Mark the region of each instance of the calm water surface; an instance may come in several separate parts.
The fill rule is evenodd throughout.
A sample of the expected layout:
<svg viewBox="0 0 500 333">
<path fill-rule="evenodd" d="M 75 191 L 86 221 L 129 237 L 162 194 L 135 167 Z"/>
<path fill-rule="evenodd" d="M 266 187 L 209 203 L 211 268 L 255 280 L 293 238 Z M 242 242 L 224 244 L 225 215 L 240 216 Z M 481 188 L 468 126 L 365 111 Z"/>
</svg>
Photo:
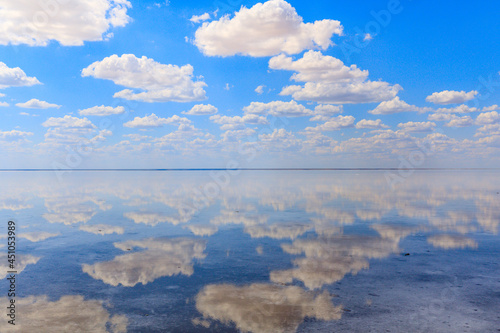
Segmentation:
<svg viewBox="0 0 500 333">
<path fill-rule="evenodd" d="M 3 310 L 0 321 L 0 332 L 372 332 L 496 332 L 500 330 L 500 239 L 498 235 L 500 219 L 500 173 L 481 171 L 416 171 L 395 179 L 385 171 L 212 171 L 138 172 L 109 171 L 105 172 L 72 172 L 57 176 L 55 172 L 0 172 L 0 250 L 4 259 L 0 264 L 0 300 Z M 16 222 L 16 326 L 7 323 L 8 301 L 7 223 L 10 219 Z"/>
</svg>

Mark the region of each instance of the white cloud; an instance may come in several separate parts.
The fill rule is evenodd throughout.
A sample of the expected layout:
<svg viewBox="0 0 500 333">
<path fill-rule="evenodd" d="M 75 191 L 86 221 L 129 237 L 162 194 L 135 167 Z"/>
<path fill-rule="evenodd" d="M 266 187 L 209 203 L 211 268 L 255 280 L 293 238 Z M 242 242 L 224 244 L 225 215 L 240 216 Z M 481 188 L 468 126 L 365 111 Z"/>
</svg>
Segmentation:
<svg viewBox="0 0 500 333">
<path fill-rule="evenodd" d="M 433 94 L 426 97 L 426 102 L 431 102 L 435 104 L 454 104 L 463 103 L 470 100 L 474 99 L 478 92 L 473 90 L 469 92 L 461 91 L 451 91 L 446 90 L 439 92 L 434 92 Z"/>
<path fill-rule="evenodd" d="M 131 54 L 125 54 L 120 57 L 115 54 L 105 58 L 101 61 L 97 61 L 82 70 L 82 77 L 91 76 L 97 78 L 110 80 L 119 85 L 140 90 L 140 92 L 135 92 L 130 89 L 123 90 L 114 94 L 114 97 L 147 102 L 165 102 L 169 101 L 182 102 L 188 102 L 206 99 L 206 93 L 203 88 L 206 84 L 202 81 L 193 82 L 193 68 L 190 64 L 180 67 L 173 65 L 167 65 L 156 62 L 152 59 L 146 57 L 138 58 Z"/>
<path fill-rule="evenodd" d="M 411 122 L 397 124 L 399 125 L 397 126 L 403 130 L 403 131 L 408 132 L 430 132 L 435 128 L 436 124 L 432 122 L 417 122 L 409 121 Z"/>
<path fill-rule="evenodd" d="M 9 87 L 32 86 L 37 84 L 41 84 L 36 77 L 31 77 L 27 76 L 25 72 L 21 68 L 17 67 L 13 68 L 9 68 L 4 62 L 0 62 L 0 89 Z M 2 20 L 0 20 L 0 25 L 2 24 Z M 3 32 L 0 37 L 4 35 Z M 0 9 L 1 12 L 1 6 Z"/>
<path fill-rule="evenodd" d="M 98 224 L 96 225 L 83 225 L 79 227 L 79 230 L 85 231 L 90 233 L 102 235 L 106 235 L 115 233 L 120 235 L 124 233 L 124 228 L 122 227 L 108 225 L 102 224 Z"/>
<path fill-rule="evenodd" d="M 342 113 L 343 111 L 343 106 L 342 106 L 327 104 L 326 105 L 320 104 L 315 107 L 314 112 L 316 114 L 329 116 L 337 113 Z"/>
<path fill-rule="evenodd" d="M 330 119 L 324 123 L 315 127 L 308 127 L 304 130 L 309 131 L 330 131 L 339 130 L 343 128 L 347 128 L 354 127 L 355 118 L 352 116 L 343 116 L 339 115 L 339 116 Z"/>
<path fill-rule="evenodd" d="M 122 106 L 118 106 L 114 108 L 110 106 L 106 106 L 102 105 L 100 106 L 96 106 L 89 108 L 81 110 L 79 110 L 79 114 L 81 115 L 88 116 L 105 116 L 122 114 L 125 112 L 125 108 Z"/>
<path fill-rule="evenodd" d="M 434 112 L 441 113 L 466 113 L 477 112 L 481 110 L 475 107 L 470 107 L 464 104 L 458 106 L 450 108 L 439 108 Z"/>
<path fill-rule="evenodd" d="M 25 132 L 16 130 L 13 130 L 9 131 L 0 131 L 0 141 L 5 141 L 10 142 L 24 140 L 29 136 L 31 136 L 35 133 L 29 132 Z"/>
<path fill-rule="evenodd" d="M 18 275 L 19 274 L 29 265 L 32 265 L 37 263 L 40 259 L 40 257 L 36 257 L 31 255 L 17 254 L 16 256 L 15 267 Z M 10 271 L 9 263 L 5 259 L 4 262 L 0 262 L 0 279 L 4 279 L 7 275 L 7 271 Z M 4 255 L 5 257 L 6 259 L 6 255 Z"/>
<path fill-rule="evenodd" d="M 292 75 L 291 79 L 300 82 L 341 82 L 364 81 L 368 76 L 368 70 L 361 71 L 355 64 L 348 67 L 339 59 L 329 56 L 322 55 L 321 52 L 311 50 L 305 53 L 301 59 L 295 61 L 290 57 L 281 54 L 270 59 L 269 64 L 269 68 L 273 69 L 294 71 L 298 73 Z"/>
<path fill-rule="evenodd" d="M 5 97 L 5 94 L 1 93 L 0 94 L 0 98 L 3 97 Z"/>
<path fill-rule="evenodd" d="M 376 108 L 367 112 L 373 114 L 378 114 L 382 115 L 391 114 L 402 112 L 425 112 L 432 111 L 432 108 L 424 107 L 418 107 L 407 103 L 403 101 L 397 96 L 392 99 L 393 100 L 385 101 L 381 102 Z"/>
<path fill-rule="evenodd" d="M 476 124 L 479 125 L 483 125 L 494 124 L 500 122 L 500 114 L 496 111 L 492 111 L 490 112 L 480 113 L 476 119 Z"/>
<path fill-rule="evenodd" d="M 223 130 L 230 130 L 241 129 L 245 128 L 244 124 L 250 124 L 259 125 L 268 124 L 266 117 L 260 116 L 253 114 L 247 114 L 243 116 L 232 116 L 234 117 L 227 116 L 215 115 L 210 117 L 210 120 L 218 124 L 222 125 L 221 128 Z"/>
<path fill-rule="evenodd" d="M 269 63 L 270 68 L 278 69 L 293 70 L 298 72 L 291 77 L 292 80 L 306 82 L 304 86 L 294 85 L 284 87 L 279 95 L 291 95 L 294 99 L 299 100 L 315 101 L 319 103 L 336 104 L 379 102 L 394 98 L 403 87 L 396 84 L 391 86 L 389 83 L 381 81 L 367 81 L 368 71 L 362 71 L 354 65 L 347 67 L 339 60 L 330 56 L 324 56 L 320 52 L 312 51 L 307 51 L 301 59 L 294 61 L 289 57 L 282 55 L 272 58 Z"/>
<path fill-rule="evenodd" d="M 95 128 L 91 121 L 86 118 L 80 119 L 82 118 L 73 117 L 69 115 L 59 118 L 51 117 L 41 125 L 47 127 L 52 127 L 73 128 Z"/>
<path fill-rule="evenodd" d="M 428 116 L 428 120 L 435 121 L 445 121 L 449 122 L 445 124 L 445 126 L 450 127 L 465 127 L 473 125 L 474 123 L 473 119 L 469 116 L 466 116 L 460 117 L 454 114 L 446 113 L 435 113 Z"/>
<path fill-rule="evenodd" d="M 374 120 L 370 120 L 362 119 L 357 123 L 355 127 L 358 129 L 378 129 L 387 128 L 390 127 L 382 123 L 381 119 Z"/>
<path fill-rule="evenodd" d="M 312 23 L 305 23 L 290 4 L 283 0 L 271 0 L 264 3 L 258 3 L 250 8 L 243 7 L 231 18 L 227 15 L 216 21 L 206 22 L 196 31 L 194 44 L 207 56 L 228 56 L 239 54 L 258 57 L 275 55 L 284 52 L 290 54 L 297 54 L 306 49 L 318 48 L 326 49 L 333 44 L 331 39 L 334 34 L 342 35 L 342 27 L 339 21 L 333 20 L 323 20 Z"/>
<path fill-rule="evenodd" d="M 192 107 L 189 111 L 185 111 L 181 112 L 182 114 L 191 115 L 212 115 L 218 112 L 218 109 L 214 106 L 210 104 L 197 104 Z"/>
<path fill-rule="evenodd" d="M 190 225 L 186 227 L 191 231 L 191 232 L 197 236 L 210 236 L 214 234 L 218 231 L 218 227 L 209 225 Z"/>
<path fill-rule="evenodd" d="M 123 124 L 124 127 L 135 128 L 154 128 L 161 127 L 164 125 L 169 124 L 178 125 L 183 124 L 187 125 L 192 124 L 190 120 L 184 117 L 180 117 L 176 115 L 168 118 L 161 118 L 157 116 L 154 113 L 150 115 L 140 118 L 141 117 L 136 117 L 132 120 Z"/>
<path fill-rule="evenodd" d="M 320 294 L 305 290 L 297 286 L 284 286 L 269 284 L 258 283 L 245 286 L 238 286 L 230 284 L 207 285 L 196 295 L 196 308 L 205 317 L 225 323 L 234 323 L 239 332 L 273 332 L 278 333 L 295 332 L 299 326 L 306 317 L 322 320 L 337 320 L 341 318 L 342 312 L 341 306 L 334 306 L 331 301 L 331 297 L 326 291 Z"/>
<path fill-rule="evenodd" d="M 112 316 L 104 306 L 102 301 L 96 300 L 85 300 L 83 296 L 77 295 L 66 295 L 55 301 L 50 301 L 48 296 L 31 296 L 24 298 L 16 298 L 16 310 L 23 314 L 23 320 L 17 321 L 15 326 L 9 324 L 7 320 L 0 321 L 0 330 L 3 332 L 92 332 L 101 333 L 106 332 L 119 333 L 123 333 L 127 332 L 128 319 L 123 315 L 116 315 Z M 1 304 L 8 304 L 9 299 L 5 298 L 0 298 Z"/>
<path fill-rule="evenodd" d="M 243 108 L 243 111 L 248 114 L 271 115 L 277 117 L 294 117 L 309 116 L 313 114 L 312 110 L 307 109 L 293 100 L 289 102 L 275 101 L 267 103 L 255 102 L 251 102 L 250 105 Z"/>
<path fill-rule="evenodd" d="M 495 104 L 496 105 L 492 105 L 488 107 L 483 107 L 482 112 L 495 111 L 500 111 L 500 106 Z"/>
<path fill-rule="evenodd" d="M 437 248 L 452 249 L 456 249 L 460 248 L 463 249 L 468 247 L 471 248 L 477 248 L 477 244 L 474 240 L 461 235 L 434 235 L 427 238 L 428 243 L 432 245 Z"/>
<path fill-rule="evenodd" d="M 95 279 L 101 280 L 105 283 L 114 286 L 122 285 L 126 287 L 132 287 L 139 283 L 145 285 L 161 277 L 180 274 L 190 276 L 194 273 L 192 261 L 195 259 L 203 259 L 206 255 L 203 253 L 206 246 L 206 241 L 198 239 L 179 238 L 171 239 L 151 239 L 153 238 L 139 241 L 127 241 L 119 243 L 114 243 L 115 247 L 125 251 L 137 248 L 145 249 L 143 251 L 126 254 L 115 257 L 113 260 L 105 262 L 99 262 L 92 265 L 83 264 L 81 269 Z"/>
<path fill-rule="evenodd" d="M 24 103 L 17 103 L 16 106 L 22 108 L 39 109 L 56 108 L 60 108 L 61 106 L 62 105 L 52 104 L 45 101 L 41 101 L 37 99 L 32 99 Z"/>
<path fill-rule="evenodd" d="M 29 232 L 27 233 L 20 233 L 18 237 L 20 238 L 24 238 L 32 242 L 39 242 L 47 239 L 53 237 L 59 236 L 61 234 L 59 233 L 39 232 Z"/>
<path fill-rule="evenodd" d="M 256 93 L 261 94 L 265 91 L 264 90 L 265 85 L 259 85 L 255 90 Z"/>
<path fill-rule="evenodd" d="M 455 115 L 452 115 L 452 116 L 448 123 L 445 124 L 445 126 L 450 127 L 465 127 L 473 125 L 474 123 L 473 119 L 469 116 L 465 116 L 459 117 Z"/>
<path fill-rule="evenodd" d="M 8 107 L 9 105 L 9 103 L 0 101 L 0 107 Z"/>
<path fill-rule="evenodd" d="M 2 0 L 0 4 L 0 45 L 14 44 L 12 45 L 26 44 L 32 46 L 44 46 L 53 40 L 67 46 L 82 45 L 86 41 L 101 41 L 110 37 L 109 30 L 113 27 L 123 27 L 132 20 L 127 14 L 127 9 L 132 7 L 130 2 L 125 0 L 82 0 L 43 2 L 32 0 L 18 0 L 14 1 Z"/>
<path fill-rule="evenodd" d="M 205 13 L 201 15 L 193 15 L 189 20 L 194 23 L 197 23 L 208 20 L 210 19 L 210 15 L 209 13 Z"/>
</svg>

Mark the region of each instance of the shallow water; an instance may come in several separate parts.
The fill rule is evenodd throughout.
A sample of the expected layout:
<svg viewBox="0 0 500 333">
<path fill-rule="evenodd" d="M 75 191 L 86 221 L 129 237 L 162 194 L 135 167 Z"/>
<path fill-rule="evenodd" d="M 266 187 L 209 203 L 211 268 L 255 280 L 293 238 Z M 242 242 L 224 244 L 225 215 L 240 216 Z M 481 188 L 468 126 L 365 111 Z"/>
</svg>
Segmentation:
<svg viewBox="0 0 500 333">
<path fill-rule="evenodd" d="M 330 332 L 491 332 L 500 330 L 500 269 L 499 265 L 500 173 L 492 171 L 417 171 L 400 174 L 395 171 L 132 171 L 66 172 L 0 172 L 0 249 L 5 259 L 1 264 L 0 301 L 4 310 L 8 304 L 7 221 L 16 222 L 16 326 L 9 325 L 5 314 L 0 321 L 0 331 L 41 332 Z"/>
</svg>

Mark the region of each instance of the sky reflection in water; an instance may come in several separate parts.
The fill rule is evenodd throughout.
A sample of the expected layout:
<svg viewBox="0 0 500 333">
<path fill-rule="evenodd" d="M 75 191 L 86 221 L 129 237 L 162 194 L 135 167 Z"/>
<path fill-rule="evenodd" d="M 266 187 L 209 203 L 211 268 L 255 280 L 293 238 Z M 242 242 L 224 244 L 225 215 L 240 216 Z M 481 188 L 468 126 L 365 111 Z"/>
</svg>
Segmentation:
<svg viewBox="0 0 500 333">
<path fill-rule="evenodd" d="M 500 277 L 499 270 L 500 177 L 498 172 L 446 171 L 418 171 L 392 189 L 382 171 L 243 171 L 232 175 L 218 171 L 179 171 L 175 172 L 67 172 L 60 181 L 52 172 L 0 172 L 0 216 L 3 221 L 0 250 L 6 254 L 6 222 L 10 219 L 17 221 L 18 323 L 14 328 L 0 320 L 0 331 L 81 332 L 231 332 L 240 330 L 245 332 L 376 331 L 448 332 L 497 331 Z M 2 305 L 7 303 L 8 283 L 4 278 L 0 284 Z M 0 263 L 2 279 L 7 275 L 7 259 Z"/>
</svg>

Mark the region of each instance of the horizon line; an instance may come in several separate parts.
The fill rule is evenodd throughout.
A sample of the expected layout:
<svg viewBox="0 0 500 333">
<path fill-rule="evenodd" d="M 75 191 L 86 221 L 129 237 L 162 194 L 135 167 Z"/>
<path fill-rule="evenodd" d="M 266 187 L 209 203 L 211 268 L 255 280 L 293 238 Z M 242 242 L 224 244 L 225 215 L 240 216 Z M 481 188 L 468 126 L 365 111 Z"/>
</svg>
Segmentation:
<svg viewBox="0 0 500 333">
<path fill-rule="evenodd" d="M 60 172 L 73 171 L 229 171 L 275 171 L 354 171 L 380 171 L 385 170 L 389 171 L 402 170 L 458 170 L 500 170 L 500 168 L 386 168 L 383 167 L 379 168 L 146 168 L 129 168 L 125 169 L 107 168 L 77 169 L 48 169 L 44 168 L 36 169 L 38 168 L 30 169 L 0 169 L 0 172 L 17 171 L 35 172 L 44 171 L 56 171 Z"/>
</svg>

